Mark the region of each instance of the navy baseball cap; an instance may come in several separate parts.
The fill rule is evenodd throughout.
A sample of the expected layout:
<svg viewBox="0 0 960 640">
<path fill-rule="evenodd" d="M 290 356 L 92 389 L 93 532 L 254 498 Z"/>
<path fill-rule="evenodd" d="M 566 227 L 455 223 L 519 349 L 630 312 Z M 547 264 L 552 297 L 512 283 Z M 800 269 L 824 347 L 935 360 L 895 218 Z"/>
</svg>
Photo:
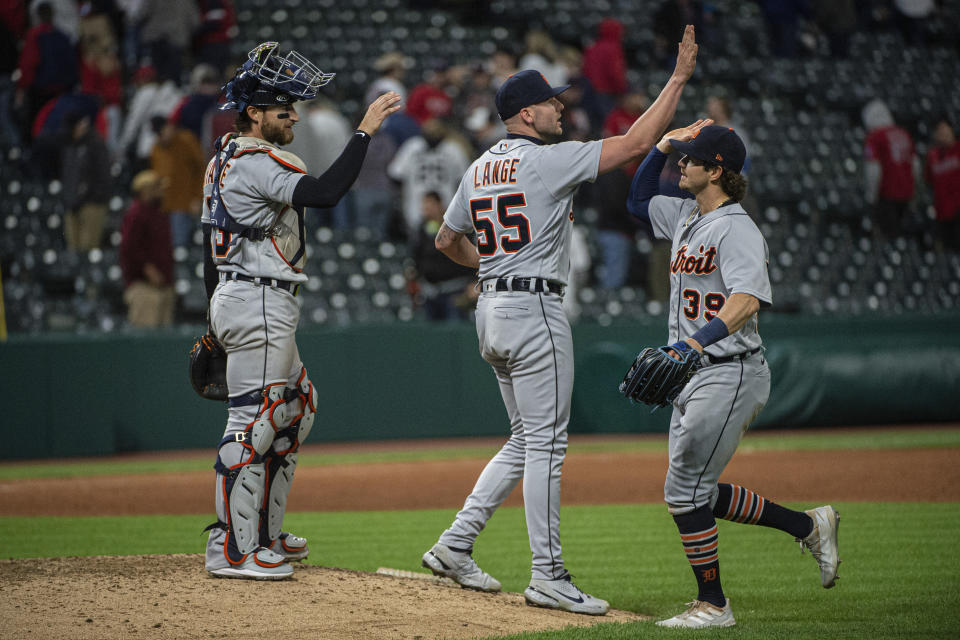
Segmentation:
<svg viewBox="0 0 960 640">
<path fill-rule="evenodd" d="M 496 107 L 500 117 L 504 121 L 517 114 L 525 107 L 545 101 L 558 95 L 568 89 L 570 85 L 565 85 L 558 87 L 551 87 L 542 74 L 538 71 L 530 69 L 517 72 L 512 75 L 501 85 L 496 94 L 495 101 Z"/>
<path fill-rule="evenodd" d="M 738 173 L 742 170 L 746 156 L 745 144 L 732 128 L 716 125 L 711 125 L 701 129 L 691 141 L 669 140 L 670 144 L 678 151 L 691 157 L 702 161 L 721 166 L 734 172 Z"/>
</svg>

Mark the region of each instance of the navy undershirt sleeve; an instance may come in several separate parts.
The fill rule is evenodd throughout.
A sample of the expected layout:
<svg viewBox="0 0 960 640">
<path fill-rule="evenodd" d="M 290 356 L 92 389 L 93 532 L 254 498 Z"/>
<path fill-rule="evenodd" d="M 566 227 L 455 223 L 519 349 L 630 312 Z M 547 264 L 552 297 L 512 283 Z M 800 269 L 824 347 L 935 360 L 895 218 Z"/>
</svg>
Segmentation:
<svg viewBox="0 0 960 640">
<path fill-rule="evenodd" d="M 297 207 L 302 206 L 317 208 L 329 208 L 337 204 L 355 182 L 363 163 L 370 138 L 366 133 L 356 132 L 351 138 L 337 160 L 319 177 L 304 175 L 297 183 L 292 196 L 292 204 Z"/>
<path fill-rule="evenodd" d="M 654 147 L 648 154 L 639 167 L 633 179 L 627 200 L 627 210 L 636 218 L 652 231 L 652 226 L 649 216 L 649 203 L 653 196 L 658 195 L 660 175 L 665 165 L 668 155 L 663 153 Z"/>
</svg>

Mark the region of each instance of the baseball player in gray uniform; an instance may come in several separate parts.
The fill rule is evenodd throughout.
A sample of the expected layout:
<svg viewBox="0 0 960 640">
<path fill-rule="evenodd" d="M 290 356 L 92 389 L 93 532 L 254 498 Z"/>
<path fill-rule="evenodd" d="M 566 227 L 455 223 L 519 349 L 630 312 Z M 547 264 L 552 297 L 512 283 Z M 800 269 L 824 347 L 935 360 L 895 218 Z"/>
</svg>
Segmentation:
<svg viewBox="0 0 960 640">
<path fill-rule="evenodd" d="M 569 248 L 574 216 L 571 204 L 579 185 L 646 153 L 672 119 L 681 92 L 694 69 L 697 51 L 692 25 L 688 26 L 679 47 L 676 69 L 656 101 L 624 135 L 586 143 L 573 141 L 546 144 L 563 133 L 560 121 L 563 105 L 556 97 L 568 87 L 551 87 L 538 71 L 524 70 L 507 79 L 496 93 L 496 106 L 508 132 L 506 138 L 496 143 L 468 168 L 448 209 L 436 239 L 437 248 L 460 264 L 479 269 L 480 293 L 476 315 L 480 354 L 493 367 L 510 423 L 511 437 L 485 468 L 454 522 L 422 558 L 423 566 L 476 590 L 499 591 L 502 585 L 479 568 L 471 555 L 475 540 L 491 516 L 522 478 L 527 528 L 532 555 L 531 581 L 524 593 L 527 604 L 593 615 L 605 615 L 609 604 L 580 590 L 572 581 L 562 558 L 559 531 L 561 472 L 566 450 L 574 369 L 571 330 L 561 304 L 570 267 Z M 475 246 L 466 236 L 474 231 L 478 238 Z"/>
<path fill-rule="evenodd" d="M 746 192 L 746 179 L 740 175 L 747 150 L 734 130 L 707 123 L 667 132 L 637 170 L 630 192 L 627 210 L 650 226 L 655 237 L 672 240 L 669 338 L 672 356 L 685 355 L 695 348 L 703 364 L 675 399 L 669 434 L 669 466 L 664 489 L 665 500 L 679 530 L 684 550 L 698 582 L 698 596 L 685 612 L 656 624 L 668 627 L 696 628 L 734 626 L 735 621 L 720 580 L 716 518 L 776 528 L 795 536 L 819 563 L 822 586 L 830 589 L 835 583 L 839 563 L 837 541 L 839 514 L 829 505 L 802 512 L 790 510 L 738 485 L 717 482 L 736 449 L 743 434 L 768 400 L 771 379 L 758 330 L 758 310 L 773 303 L 767 268 L 769 256 L 765 240 L 740 203 Z M 693 193 L 695 200 L 657 195 L 660 174 L 673 148 L 681 152 L 679 187 Z"/>
<path fill-rule="evenodd" d="M 305 259 L 304 207 L 332 207 L 348 191 L 361 167 L 369 141 L 387 115 L 399 109 L 399 94 L 387 93 L 373 102 L 337 161 L 320 178 L 310 176 L 300 158 L 279 148 L 293 140 L 293 126 L 299 119 L 293 102 L 315 98 L 319 88 L 333 79 L 296 52 L 281 54 L 275 41 L 258 45 L 226 87 L 227 101 L 223 108 L 236 108 L 236 132 L 223 136 L 205 174 L 203 226 L 209 252 L 205 259 L 205 282 L 210 299 L 209 316 L 211 333 L 221 342 L 227 354 L 228 418 L 216 461 L 216 522 L 211 526 L 206 551 L 206 570 L 215 576 L 281 580 L 292 575 L 291 561 L 300 561 L 308 555 L 307 539 L 281 531 L 286 504 L 297 463 L 297 450 L 312 428 L 319 397 L 301 360 L 294 337 L 300 313 L 295 296 L 307 276 L 302 270 Z"/>
</svg>

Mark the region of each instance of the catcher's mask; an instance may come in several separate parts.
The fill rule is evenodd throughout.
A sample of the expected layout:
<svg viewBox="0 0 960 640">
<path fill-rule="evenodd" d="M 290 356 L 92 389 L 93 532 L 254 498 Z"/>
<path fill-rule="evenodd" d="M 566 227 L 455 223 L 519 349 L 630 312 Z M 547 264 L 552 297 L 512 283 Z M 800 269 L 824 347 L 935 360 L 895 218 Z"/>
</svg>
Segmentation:
<svg viewBox="0 0 960 640">
<path fill-rule="evenodd" d="M 320 88 L 330 82 L 336 74 L 323 72 L 298 52 L 292 51 L 282 55 L 276 42 L 264 42 L 248 52 L 248 60 L 237 70 L 235 75 L 222 89 L 226 94 L 226 102 L 220 106 L 220 110 L 233 109 L 242 111 L 248 106 L 288 105 L 298 100 L 309 100 L 315 98 Z"/>
</svg>

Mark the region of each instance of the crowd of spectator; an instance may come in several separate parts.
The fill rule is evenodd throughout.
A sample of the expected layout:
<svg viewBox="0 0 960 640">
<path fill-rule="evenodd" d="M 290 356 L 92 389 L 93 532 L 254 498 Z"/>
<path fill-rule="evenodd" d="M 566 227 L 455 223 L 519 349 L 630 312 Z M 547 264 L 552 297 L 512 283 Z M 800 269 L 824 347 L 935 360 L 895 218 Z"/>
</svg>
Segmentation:
<svg viewBox="0 0 960 640">
<path fill-rule="evenodd" d="M 133 194 L 133 203 L 123 219 L 121 258 L 132 324 L 154 326 L 172 321 L 170 262 L 155 255 L 196 244 L 202 193 L 201 179 L 215 139 L 232 128 L 233 114 L 217 110 L 221 88 L 245 53 L 233 46 L 238 32 L 233 0 L 33 0 L 28 4 L 5 0 L 0 5 L 0 46 L 6 47 L 0 72 L 0 142 L 28 150 L 25 164 L 38 180 L 60 180 L 65 209 L 64 246 L 68 250 L 84 251 L 102 246 L 109 199 L 115 194 Z M 648 87 L 631 80 L 622 22 L 607 17 L 580 43 L 558 42 L 536 25 L 524 31 L 518 50 L 499 49 L 469 61 L 434 61 L 419 75 L 413 58 L 394 50 L 376 58 L 362 104 L 389 90 L 404 95 L 405 110 L 389 118 L 368 149 L 367 159 L 353 190 L 335 209 L 309 212 L 308 228 L 365 229 L 372 240 L 408 243 L 412 257 L 410 293 L 430 319 L 463 318 L 462 273 L 438 268 L 426 237 L 469 163 L 505 132 L 492 101 L 496 89 L 512 72 L 530 68 L 539 70 L 552 85 L 572 85 L 564 95 L 564 137 L 573 140 L 621 134 L 648 108 Z M 865 198 L 875 206 L 875 231 L 879 240 L 902 234 L 917 188 L 915 177 L 925 176 L 935 197 L 938 236 L 944 249 L 959 248 L 960 151 L 949 119 L 932 124 L 930 150 L 924 162 L 917 157 L 912 137 L 878 99 L 865 107 Z M 930 0 L 855 3 L 851 0 L 758 0 L 768 28 L 772 54 L 782 57 L 806 55 L 820 44 L 836 57 L 848 56 L 850 35 L 866 24 L 887 20 L 902 30 L 905 41 L 922 46 L 935 4 Z M 663 245 L 637 255 L 637 229 L 624 209 L 635 164 L 582 189 L 578 208 L 591 208 L 596 252 L 591 257 L 583 241 L 574 261 L 599 289 L 614 290 L 630 284 L 647 289 L 648 300 L 664 299 Z M 289 149 L 301 157 L 313 175 L 321 175 L 339 154 L 354 125 L 333 101 L 323 98 L 299 106 L 301 119 Z M 655 65 L 669 69 L 683 24 L 694 23 L 703 47 L 722 40 L 714 4 L 695 0 L 667 0 L 652 14 Z M 702 104 L 702 113 L 748 137 L 726 95 L 718 93 Z M 170 227 L 148 259 L 135 259 L 129 244 L 143 248 L 145 233 L 154 233 L 162 222 Z M 675 162 L 668 162 L 662 178 L 668 194 L 677 182 Z"/>
</svg>

